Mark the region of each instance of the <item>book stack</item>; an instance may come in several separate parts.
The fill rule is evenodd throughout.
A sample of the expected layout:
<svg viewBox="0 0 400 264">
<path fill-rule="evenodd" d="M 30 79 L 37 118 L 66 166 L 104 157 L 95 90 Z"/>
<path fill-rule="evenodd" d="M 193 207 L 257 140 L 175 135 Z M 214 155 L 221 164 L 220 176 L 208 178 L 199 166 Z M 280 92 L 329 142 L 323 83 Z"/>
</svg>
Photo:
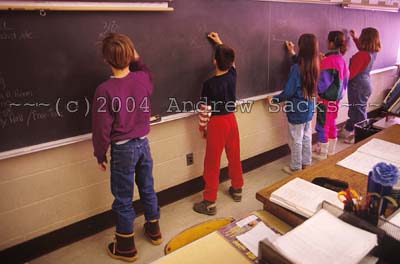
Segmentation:
<svg viewBox="0 0 400 264">
<path fill-rule="evenodd" d="M 320 207 L 323 201 L 327 201 L 336 206 L 343 209 L 343 205 L 338 199 L 338 194 L 333 191 L 299 178 L 296 178 L 282 186 L 278 189 L 274 191 L 271 195 L 269 199 L 273 202 L 283 207 L 301 215 L 308 218 L 312 216 Z"/>
</svg>

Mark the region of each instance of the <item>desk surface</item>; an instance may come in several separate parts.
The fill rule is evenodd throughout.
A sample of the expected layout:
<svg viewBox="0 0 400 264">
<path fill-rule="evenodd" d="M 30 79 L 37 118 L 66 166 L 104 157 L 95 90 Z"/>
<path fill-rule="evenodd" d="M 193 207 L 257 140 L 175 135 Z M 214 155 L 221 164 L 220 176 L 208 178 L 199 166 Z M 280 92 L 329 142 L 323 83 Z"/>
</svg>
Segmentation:
<svg viewBox="0 0 400 264">
<path fill-rule="evenodd" d="M 249 264 L 253 263 L 243 255 L 221 235 L 217 232 L 214 232 L 181 248 L 153 262 L 152 264 L 199 264 L 222 263 Z M 285 233 L 289 231 L 291 227 L 271 214 L 265 211 L 259 211 L 254 213 L 264 221 L 268 225 L 273 227 L 280 232 Z"/>
<path fill-rule="evenodd" d="M 287 223 L 292 226 L 296 226 L 302 223 L 306 218 L 271 202 L 269 199 L 271 193 L 286 183 L 297 177 L 310 181 L 317 177 L 326 177 L 343 180 L 348 182 L 349 186 L 356 190 L 364 195 L 366 192 L 368 176 L 362 174 L 340 166 L 336 164 L 339 161 L 353 153 L 362 145 L 374 138 L 380 139 L 395 143 L 400 144 L 400 125 L 394 125 L 344 150 L 302 171 L 300 171 L 292 175 L 287 178 L 257 192 L 256 198 L 264 204 L 264 209 L 270 212 Z"/>
</svg>

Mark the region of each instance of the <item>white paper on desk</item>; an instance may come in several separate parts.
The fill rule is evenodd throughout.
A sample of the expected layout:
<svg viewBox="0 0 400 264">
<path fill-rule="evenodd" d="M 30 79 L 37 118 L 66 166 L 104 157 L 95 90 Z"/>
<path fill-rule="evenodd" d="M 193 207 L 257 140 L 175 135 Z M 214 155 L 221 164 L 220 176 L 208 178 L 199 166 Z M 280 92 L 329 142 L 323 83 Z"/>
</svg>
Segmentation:
<svg viewBox="0 0 400 264">
<path fill-rule="evenodd" d="M 322 209 L 312 217 L 299 226 L 278 238 L 272 243 L 275 249 L 291 261 L 298 264 L 318 264 L 322 263 L 339 264 L 353 264 L 357 263 L 367 255 L 371 249 L 377 245 L 377 235 L 363 230 L 346 223 Z"/>
<path fill-rule="evenodd" d="M 236 221 L 236 225 L 238 225 L 240 227 L 246 226 L 248 224 L 252 222 L 257 219 L 257 216 L 253 215 L 251 215 L 247 217 L 237 222 Z"/>
<path fill-rule="evenodd" d="M 374 165 L 378 163 L 383 161 L 382 159 L 365 153 L 356 151 L 357 152 L 355 152 L 344 159 L 338 162 L 337 164 L 341 166 L 366 175 L 371 171 Z"/>
<path fill-rule="evenodd" d="M 236 237 L 240 242 L 256 256 L 258 257 L 258 252 L 259 242 L 266 239 L 271 242 L 271 243 L 277 239 L 280 235 L 276 233 L 271 229 L 261 222 L 260 221 L 257 225 L 247 232 L 243 234 Z"/>
<path fill-rule="evenodd" d="M 336 163 L 341 166 L 363 174 L 367 175 L 377 163 L 382 162 L 389 163 L 394 165 L 400 168 L 400 145 L 388 142 L 383 140 L 377 139 L 373 139 L 362 146 L 355 152 L 344 159 Z"/>
<path fill-rule="evenodd" d="M 360 147 L 357 151 L 369 154 L 370 155 L 375 156 L 384 160 L 391 163 L 400 163 L 400 145 L 379 139 L 374 138 L 365 144 Z"/>
</svg>

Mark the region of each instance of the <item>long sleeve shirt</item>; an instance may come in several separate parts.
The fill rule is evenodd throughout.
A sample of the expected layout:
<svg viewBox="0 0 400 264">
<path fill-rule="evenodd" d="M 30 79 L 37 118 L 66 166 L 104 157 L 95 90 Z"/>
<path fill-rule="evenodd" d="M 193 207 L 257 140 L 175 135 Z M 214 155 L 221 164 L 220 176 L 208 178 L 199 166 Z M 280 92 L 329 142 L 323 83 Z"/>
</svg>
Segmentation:
<svg viewBox="0 0 400 264">
<path fill-rule="evenodd" d="M 359 51 L 354 55 L 353 56 L 350 61 L 350 67 L 349 65 L 350 75 L 349 80 L 351 80 L 357 76 L 359 74 L 365 71 L 370 63 L 371 61 L 371 56 L 370 52 L 362 50 L 361 51 L 361 46 L 360 42 L 358 38 L 353 38 L 353 42 L 354 41 L 356 46 Z"/>
<path fill-rule="evenodd" d="M 342 99 L 344 90 L 346 90 L 348 81 L 348 71 L 345 60 L 341 54 L 337 51 L 333 51 L 326 54 L 320 65 L 320 77 L 318 83 L 318 93 L 321 98 L 330 101 L 336 101 Z"/>
<path fill-rule="evenodd" d="M 235 112 L 236 108 L 235 104 L 236 100 L 236 83 L 237 73 L 235 67 L 231 67 L 228 72 L 222 75 L 217 76 L 213 76 L 213 77 L 204 82 L 202 92 L 201 94 L 202 100 L 206 100 L 207 104 L 211 106 L 211 111 L 212 115 L 225 115 L 230 113 Z"/>
<path fill-rule="evenodd" d="M 293 124 L 300 124 L 305 123 L 312 120 L 313 115 L 314 111 L 314 107 L 315 103 L 311 99 L 310 101 L 306 99 L 302 90 L 302 80 L 299 67 L 297 63 L 292 66 L 289 74 L 289 78 L 287 82 L 283 91 L 278 95 L 274 96 L 273 100 L 278 103 L 281 102 L 286 102 L 284 109 L 287 115 L 289 122 Z"/>
<path fill-rule="evenodd" d="M 144 136 L 148 134 L 150 130 L 150 97 L 153 91 L 153 84 L 150 71 L 141 60 L 132 64 L 130 68 L 132 71 L 126 76 L 122 78 L 110 78 L 97 87 L 92 104 L 92 138 L 94 149 L 94 154 L 99 164 L 106 161 L 106 152 L 111 142 L 116 142 Z"/>
</svg>

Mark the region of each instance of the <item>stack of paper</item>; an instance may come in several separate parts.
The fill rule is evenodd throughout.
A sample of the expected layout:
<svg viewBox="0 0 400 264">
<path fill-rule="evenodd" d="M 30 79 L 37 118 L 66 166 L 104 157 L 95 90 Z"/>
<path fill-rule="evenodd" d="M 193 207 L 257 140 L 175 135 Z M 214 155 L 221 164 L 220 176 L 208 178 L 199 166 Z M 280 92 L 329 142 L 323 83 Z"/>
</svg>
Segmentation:
<svg viewBox="0 0 400 264">
<path fill-rule="evenodd" d="M 394 165 L 400 168 L 400 145 L 379 139 L 373 139 L 359 148 L 358 147 L 357 151 L 337 163 L 339 165 L 357 172 L 367 175 L 377 163 L 382 162 L 389 163 Z"/>
<path fill-rule="evenodd" d="M 295 178 L 278 189 L 273 192 L 270 197 L 271 201 L 279 205 L 295 212 L 306 217 L 310 217 L 316 212 L 317 212 L 320 206 L 323 201 L 327 201 L 343 209 L 343 205 L 338 199 L 337 193 L 328 189 L 319 186 L 305 180 L 299 178 Z"/>
<path fill-rule="evenodd" d="M 299 226 L 282 236 L 277 238 L 274 242 L 271 243 L 274 249 L 290 261 L 297 264 L 318 264 L 322 263 L 341 264 L 355 264 L 362 260 L 377 244 L 377 235 L 363 230 L 346 223 L 332 215 L 327 211 L 322 208 L 319 212 Z"/>
</svg>

